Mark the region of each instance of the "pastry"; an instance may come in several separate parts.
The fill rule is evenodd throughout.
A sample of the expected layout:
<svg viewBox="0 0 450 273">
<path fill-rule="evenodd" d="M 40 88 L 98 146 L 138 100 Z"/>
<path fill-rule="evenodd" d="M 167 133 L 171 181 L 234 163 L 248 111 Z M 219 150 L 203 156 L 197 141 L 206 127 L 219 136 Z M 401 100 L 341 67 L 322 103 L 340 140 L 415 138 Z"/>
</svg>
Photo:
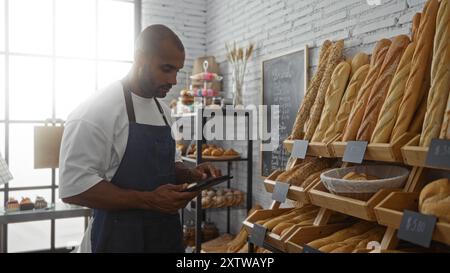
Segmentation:
<svg viewBox="0 0 450 273">
<path fill-rule="evenodd" d="M 40 209 L 47 208 L 47 204 L 48 205 L 46 201 L 43 197 L 37 196 L 35 202 L 35 209 Z"/>
<path fill-rule="evenodd" d="M 324 106 L 326 94 L 329 85 L 331 81 L 332 74 L 337 66 L 341 61 L 343 55 L 344 41 L 342 40 L 336 42 L 333 46 L 323 78 L 321 83 L 313 106 L 312 106 L 310 115 L 305 127 L 305 140 L 311 140 L 320 121 L 322 111 Z"/>
<path fill-rule="evenodd" d="M 450 87 L 450 5 L 449 0 L 441 0 L 436 23 L 436 33 L 434 41 L 433 60 L 431 70 L 431 87 L 429 91 L 427 103 L 427 109 L 423 125 L 423 128 L 420 140 L 420 146 L 427 147 L 430 145 L 432 138 L 439 138 L 445 112 L 447 107 L 447 102 L 449 97 Z"/>
<path fill-rule="evenodd" d="M 364 83 L 361 88 L 359 92 L 355 102 L 352 110 L 348 118 L 342 140 L 346 142 L 349 141 L 355 140 L 367 105 L 372 88 L 378 78 L 385 58 L 388 50 L 391 44 L 391 41 L 387 39 L 383 39 L 376 44 L 371 60 L 370 68 L 367 76 Z"/>
<path fill-rule="evenodd" d="M 326 69 L 329 57 L 331 50 L 332 43 L 327 39 L 323 44 L 320 51 L 319 63 L 317 71 L 313 77 L 310 83 L 298 112 L 294 123 L 293 130 L 289 138 L 292 139 L 303 139 L 305 127 L 305 125 L 309 117 L 310 111 L 313 105 L 316 98 L 319 87 Z"/>
<path fill-rule="evenodd" d="M 214 149 L 213 151 L 212 149 L 211 156 L 222 156 L 224 154 L 223 150 L 219 149 Z"/>
<path fill-rule="evenodd" d="M 430 214 L 436 216 L 440 221 L 450 223 L 450 182 L 448 178 L 444 178 L 432 182 L 428 184 L 424 187 L 420 193 L 419 198 L 419 211 L 424 214 Z"/>
<path fill-rule="evenodd" d="M 422 13 L 417 43 L 411 65 L 411 71 L 407 81 L 403 98 L 399 108 L 397 120 L 393 130 L 391 139 L 396 140 L 407 131 L 413 119 L 414 113 L 423 99 L 425 94 L 429 88 L 429 83 L 427 77 L 429 78 L 431 67 L 433 43 L 436 27 L 436 21 L 439 4 L 439 0 L 429 0 L 426 4 Z"/>
<path fill-rule="evenodd" d="M 228 149 L 228 150 L 224 152 L 224 155 L 229 156 L 234 156 L 239 155 L 239 153 L 232 149 Z"/>
<path fill-rule="evenodd" d="M 34 205 L 31 201 L 30 198 L 26 197 L 27 198 L 22 198 L 21 202 L 20 203 L 20 210 L 30 210 L 34 209 Z"/>
<path fill-rule="evenodd" d="M 409 37 L 405 35 L 399 35 L 392 39 L 392 42 L 387 53 L 377 79 L 373 86 L 367 103 L 362 121 L 358 131 L 357 137 L 356 139 L 360 141 L 370 141 L 378 119 L 380 111 L 386 97 L 388 90 L 401 59 L 404 52 L 410 42 Z"/>
<path fill-rule="evenodd" d="M 211 156 L 212 152 L 212 150 L 208 148 L 207 147 L 204 151 L 203 149 L 202 155 L 205 156 Z"/>
<path fill-rule="evenodd" d="M 414 42 L 409 44 L 404 53 L 401 60 L 389 89 L 386 99 L 382 106 L 378 120 L 371 139 L 371 143 L 389 143 L 392 131 L 396 121 L 399 106 L 403 97 L 405 87 L 411 68 L 411 61 L 416 45 Z"/>
<path fill-rule="evenodd" d="M 370 65 L 366 64 L 361 67 L 355 72 L 348 85 L 341 102 L 335 121 L 329 127 L 324 137 L 323 142 L 327 143 L 331 141 L 343 133 L 344 129 L 352 108 L 357 97 L 359 91 L 361 87 L 365 80 L 369 70 Z"/>
<path fill-rule="evenodd" d="M 9 197 L 8 202 L 6 204 L 6 211 L 11 212 L 20 210 L 20 206 L 18 201 L 14 198 L 13 197 Z"/>
<path fill-rule="evenodd" d="M 351 67 L 347 62 L 343 61 L 336 68 L 333 73 L 325 98 L 325 102 L 320 119 L 320 121 L 312 138 L 312 142 L 322 142 L 325 136 L 326 131 L 329 127 L 333 125 L 338 111 L 339 109 L 340 103 L 347 85 L 348 80 L 350 75 Z"/>
</svg>

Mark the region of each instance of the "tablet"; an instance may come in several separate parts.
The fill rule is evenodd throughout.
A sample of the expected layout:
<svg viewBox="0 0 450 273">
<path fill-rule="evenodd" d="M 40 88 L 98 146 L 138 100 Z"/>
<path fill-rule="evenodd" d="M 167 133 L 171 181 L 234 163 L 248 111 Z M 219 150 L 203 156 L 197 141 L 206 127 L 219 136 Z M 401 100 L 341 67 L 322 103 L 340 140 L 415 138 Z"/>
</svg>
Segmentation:
<svg viewBox="0 0 450 273">
<path fill-rule="evenodd" d="M 209 188 L 213 186 L 232 179 L 234 177 L 227 175 L 226 176 L 212 177 L 208 178 L 208 179 L 197 182 L 192 183 L 188 185 L 187 189 L 183 190 L 187 192 L 191 192 L 200 191 Z"/>
</svg>

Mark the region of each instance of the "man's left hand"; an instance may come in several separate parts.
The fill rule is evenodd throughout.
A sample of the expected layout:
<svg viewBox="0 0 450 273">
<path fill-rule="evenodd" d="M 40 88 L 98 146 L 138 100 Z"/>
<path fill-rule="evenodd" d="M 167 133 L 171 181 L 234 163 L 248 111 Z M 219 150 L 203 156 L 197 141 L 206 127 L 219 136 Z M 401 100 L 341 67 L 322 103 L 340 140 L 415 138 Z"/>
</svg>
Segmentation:
<svg viewBox="0 0 450 273">
<path fill-rule="evenodd" d="M 210 163 L 206 162 L 199 165 L 196 168 L 192 169 L 191 170 L 192 173 L 196 180 L 203 180 L 209 177 L 214 177 L 221 176 L 221 171 L 215 167 L 215 166 Z"/>
</svg>

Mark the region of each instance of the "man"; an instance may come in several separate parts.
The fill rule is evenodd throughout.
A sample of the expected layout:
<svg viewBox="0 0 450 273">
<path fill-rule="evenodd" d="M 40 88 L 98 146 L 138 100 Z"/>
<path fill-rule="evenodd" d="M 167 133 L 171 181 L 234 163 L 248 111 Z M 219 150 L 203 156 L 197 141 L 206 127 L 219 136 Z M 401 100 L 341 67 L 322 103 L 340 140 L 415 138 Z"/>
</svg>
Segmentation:
<svg viewBox="0 0 450 273">
<path fill-rule="evenodd" d="M 184 252 L 182 228 L 177 210 L 185 207 L 198 193 L 181 192 L 187 187 L 186 182 L 190 182 L 218 174 L 217 170 L 209 164 L 203 164 L 192 170 L 187 169 L 176 156 L 175 142 L 171 134 L 170 111 L 167 106 L 159 102 L 157 98 L 164 98 L 176 82 L 177 73 L 184 65 L 185 55 L 182 43 L 175 33 L 163 25 L 154 25 L 147 28 L 141 33 L 136 42 L 134 65 L 129 74 L 120 82 L 114 83 L 76 109 L 69 117 L 66 124 L 61 147 L 60 162 L 60 197 L 64 202 L 94 208 L 94 217 L 90 222 L 81 246 L 81 251 L 104 252 Z"/>
</svg>

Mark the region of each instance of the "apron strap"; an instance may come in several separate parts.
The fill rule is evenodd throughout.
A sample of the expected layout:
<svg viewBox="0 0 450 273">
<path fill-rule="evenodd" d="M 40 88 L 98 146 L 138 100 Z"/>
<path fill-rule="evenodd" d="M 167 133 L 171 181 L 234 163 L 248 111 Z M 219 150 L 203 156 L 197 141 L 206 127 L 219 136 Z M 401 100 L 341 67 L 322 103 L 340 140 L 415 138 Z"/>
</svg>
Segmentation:
<svg viewBox="0 0 450 273">
<path fill-rule="evenodd" d="M 159 102 L 155 97 L 154 99 L 156 104 L 159 110 L 159 111 L 163 118 L 166 125 L 167 126 L 169 126 L 170 128 L 170 126 L 167 120 L 163 110 Z"/>
<path fill-rule="evenodd" d="M 129 122 L 132 123 L 136 123 L 136 121 L 134 109 L 133 102 L 132 104 L 131 92 L 127 91 L 126 88 L 123 88 L 124 95 L 125 99 L 127 113 Z"/>
</svg>

